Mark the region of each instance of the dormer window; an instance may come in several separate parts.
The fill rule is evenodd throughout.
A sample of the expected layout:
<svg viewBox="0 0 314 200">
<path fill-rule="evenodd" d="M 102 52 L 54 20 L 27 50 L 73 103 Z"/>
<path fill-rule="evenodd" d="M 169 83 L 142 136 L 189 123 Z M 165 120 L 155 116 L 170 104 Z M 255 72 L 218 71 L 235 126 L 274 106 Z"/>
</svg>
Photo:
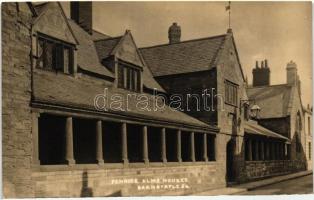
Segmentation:
<svg viewBox="0 0 314 200">
<path fill-rule="evenodd" d="M 61 41 L 56 40 L 51 38 L 39 36 L 38 38 L 37 53 L 37 67 L 53 71 L 60 71 L 66 73 L 72 73 L 73 69 L 73 54 L 74 46 Z"/>
<path fill-rule="evenodd" d="M 136 66 L 119 61 L 118 66 L 118 87 L 133 91 L 139 92 L 141 89 L 141 72 L 140 68 L 136 67 Z"/>
</svg>

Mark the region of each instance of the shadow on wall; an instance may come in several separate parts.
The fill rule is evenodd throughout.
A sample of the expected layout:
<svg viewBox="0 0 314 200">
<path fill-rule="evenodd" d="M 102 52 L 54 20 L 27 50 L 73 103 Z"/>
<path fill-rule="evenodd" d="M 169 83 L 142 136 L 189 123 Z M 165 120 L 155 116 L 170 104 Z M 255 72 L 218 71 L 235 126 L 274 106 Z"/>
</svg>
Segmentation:
<svg viewBox="0 0 314 200">
<path fill-rule="evenodd" d="M 291 141 L 291 152 L 293 152 L 294 150 L 295 154 L 294 157 L 291 158 L 298 161 L 301 161 L 298 164 L 298 168 L 304 170 L 308 169 L 308 165 L 306 155 L 306 150 L 302 144 L 301 137 L 302 139 L 302 135 L 300 136 L 299 134 L 295 133 L 294 136 Z"/>
<path fill-rule="evenodd" d="M 92 188 L 88 187 L 88 173 L 87 171 L 83 171 L 82 176 L 82 182 L 81 195 L 79 196 L 84 197 L 93 197 L 93 193 Z"/>
</svg>

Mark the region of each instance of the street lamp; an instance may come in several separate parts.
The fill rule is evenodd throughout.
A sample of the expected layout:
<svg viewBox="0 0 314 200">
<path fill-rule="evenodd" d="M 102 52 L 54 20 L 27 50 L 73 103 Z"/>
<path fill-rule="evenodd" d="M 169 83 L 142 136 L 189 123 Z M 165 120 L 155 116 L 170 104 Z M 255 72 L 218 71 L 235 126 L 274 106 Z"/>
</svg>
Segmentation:
<svg viewBox="0 0 314 200">
<path fill-rule="evenodd" d="M 250 119 L 248 118 L 257 119 L 259 118 L 259 114 L 261 109 L 255 102 L 255 99 L 249 99 L 241 100 L 240 98 L 240 107 L 241 105 L 240 113 L 243 107 L 244 109 L 245 119 Z M 253 105 L 249 110 L 250 103 L 250 101 Z"/>
<path fill-rule="evenodd" d="M 261 109 L 257 104 L 254 104 L 250 109 L 251 113 L 251 117 L 254 119 L 258 119 L 259 118 L 259 114 Z"/>
</svg>

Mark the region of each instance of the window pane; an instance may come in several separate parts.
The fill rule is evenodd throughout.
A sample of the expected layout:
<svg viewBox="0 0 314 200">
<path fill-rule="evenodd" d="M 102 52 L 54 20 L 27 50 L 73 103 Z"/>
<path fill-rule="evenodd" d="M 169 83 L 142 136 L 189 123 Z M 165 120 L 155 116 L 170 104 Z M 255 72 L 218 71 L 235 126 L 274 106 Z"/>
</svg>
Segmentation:
<svg viewBox="0 0 314 200">
<path fill-rule="evenodd" d="M 137 74 L 137 70 L 133 70 L 133 90 L 135 90 L 136 92 L 137 88 L 137 81 L 138 83 L 137 78 L 138 80 Z"/>
<path fill-rule="evenodd" d="M 131 89 L 132 89 L 132 79 L 133 81 L 132 76 L 132 69 L 130 68 L 128 68 L 128 87 L 126 88 Z"/>
<path fill-rule="evenodd" d="M 137 81 L 137 91 L 140 91 L 141 89 L 141 77 L 140 72 L 141 71 L 137 70 L 137 78 L 138 76 Z"/>
<path fill-rule="evenodd" d="M 63 46 L 58 44 L 59 45 L 55 45 L 54 54 L 55 58 L 54 59 L 54 69 L 57 70 L 62 70 L 63 72 L 63 52 L 64 54 L 63 50 Z"/>
<path fill-rule="evenodd" d="M 128 77 L 127 68 L 123 66 L 123 82 L 124 88 L 127 88 Z"/>
<path fill-rule="evenodd" d="M 53 69 L 53 65 L 54 51 L 53 52 L 54 48 L 54 44 L 51 42 L 47 42 L 49 41 L 45 42 L 45 46 L 44 53 L 45 54 L 44 61 L 44 68 L 51 69 Z"/>
<path fill-rule="evenodd" d="M 119 63 L 118 68 L 118 87 L 122 88 L 124 87 L 123 83 L 124 85 L 124 70 L 123 65 L 122 67 Z"/>
<path fill-rule="evenodd" d="M 44 67 L 44 56 L 45 56 L 44 52 L 45 46 L 45 42 L 42 40 L 38 40 L 37 55 L 38 59 L 37 60 L 36 66 L 42 68 Z"/>
<path fill-rule="evenodd" d="M 63 51 L 63 60 L 64 72 L 66 73 L 70 73 L 70 49 L 68 48 L 64 48 Z"/>
</svg>

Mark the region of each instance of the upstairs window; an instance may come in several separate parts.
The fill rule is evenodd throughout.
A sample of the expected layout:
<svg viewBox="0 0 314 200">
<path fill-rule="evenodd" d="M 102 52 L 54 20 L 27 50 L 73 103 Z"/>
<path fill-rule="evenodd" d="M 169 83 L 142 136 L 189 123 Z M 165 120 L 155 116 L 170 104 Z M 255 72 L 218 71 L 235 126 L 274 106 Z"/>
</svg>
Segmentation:
<svg viewBox="0 0 314 200">
<path fill-rule="evenodd" d="M 141 90 L 141 78 L 140 69 L 134 66 L 120 62 L 119 61 L 118 68 L 118 87 L 137 92 Z"/>
<path fill-rule="evenodd" d="M 238 90 L 238 86 L 235 84 L 231 82 L 226 80 L 225 83 L 225 103 L 233 106 L 237 106 L 238 91 L 236 90 Z"/>
<path fill-rule="evenodd" d="M 38 57 L 37 63 L 37 67 L 53 71 L 60 71 L 66 73 L 70 73 L 72 72 L 73 64 L 73 52 L 74 46 L 70 45 L 66 43 L 45 37 L 38 37 L 37 57 Z"/>
</svg>

